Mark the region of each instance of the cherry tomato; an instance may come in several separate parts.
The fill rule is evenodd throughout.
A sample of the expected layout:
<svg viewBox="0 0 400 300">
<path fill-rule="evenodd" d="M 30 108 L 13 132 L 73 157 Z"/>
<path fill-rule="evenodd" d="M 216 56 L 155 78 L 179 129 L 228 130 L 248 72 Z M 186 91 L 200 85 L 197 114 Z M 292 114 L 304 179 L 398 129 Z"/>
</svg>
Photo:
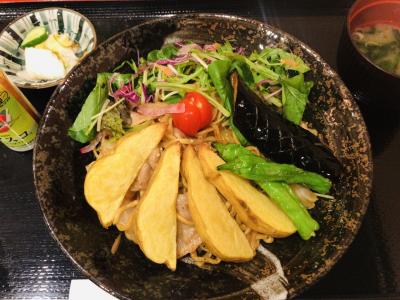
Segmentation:
<svg viewBox="0 0 400 300">
<path fill-rule="evenodd" d="M 185 105 L 185 112 L 173 114 L 173 123 L 175 127 L 179 129 L 184 133 L 189 136 L 193 136 L 197 133 L 200 128 L 201 116 L 200 112 L 193 102 L 189 102 L 185 97 L 182 101 Z"/>
<path fill-rule="evenodd" d="M 198 93 L 194 92 L 190 92 L 185 95 L 185 97 L 180 101 L 185 104 L 185 112 L 177 114 L 173 114 L 173 120 L 174 126 L 181 130 L 184 133 L 189 136 L 194 136 L 199 130 L 204 128 L 208 126 L 211 122 L 212 118 L 212 106 L 205 97 Z"/>
<path fill-rule="evenodd" d="M 204 96 L 198 93 L 194 92 L 190 92 L 185 95 L 185 99 L 189 99 L 189 101 L 194 103 L 197 108 L 199 109 L 201 117 L 200 125 L 200 129 L 202 129 L 206 127 L 211 123 L 212 117 L 212 106 Z"/>
</svg>

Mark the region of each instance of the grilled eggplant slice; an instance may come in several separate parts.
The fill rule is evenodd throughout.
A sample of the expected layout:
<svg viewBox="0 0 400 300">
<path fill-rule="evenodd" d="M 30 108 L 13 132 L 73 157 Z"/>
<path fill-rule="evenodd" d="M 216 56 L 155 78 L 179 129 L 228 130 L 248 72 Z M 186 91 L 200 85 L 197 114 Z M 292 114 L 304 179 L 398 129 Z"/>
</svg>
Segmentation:
<svg viewBox="0 0 400 300">
<path fill-rule="evenodd" d="M 234 124 L 248 141 L 259 149 L 264 155 L 273 160 L 280 163 L 291 163 L 302 169 L 318 173 L 330 179 L 339 179 L 342 168 L 340 163 L 329 149 L 321 143 L 319 139 L 308 131 L 296 125 L 285 119 L 276 111 L 262 101 L 258 95 L 249 88 L 246 84 L 239 80 L 237 97 L 235 104 L 233 119 Z"/>
</svg>

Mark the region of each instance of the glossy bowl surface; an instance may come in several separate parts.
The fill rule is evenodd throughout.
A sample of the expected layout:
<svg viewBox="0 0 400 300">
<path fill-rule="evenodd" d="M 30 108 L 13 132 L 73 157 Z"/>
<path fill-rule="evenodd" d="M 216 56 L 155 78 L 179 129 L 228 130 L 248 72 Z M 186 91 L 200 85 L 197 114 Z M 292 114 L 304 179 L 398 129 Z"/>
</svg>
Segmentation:
<svg viewBox="0 0 400 300">
<path fill-rule="evenodd" d="M 83 15 L 73 10 L 64 8 L 53 7 L 33 11 L 15 20 L 5 27 L 0 34 L 0 66 L 8 76 L 18 87 L 36 89 L 46 88 L 55 86 L 62 82 L 65 78 L 54 80 L 29 80 L 19 75 L 18 72 L 24 69 L 25 64 L 24 55 L 24 50 L 20 46 L 23 40 L 30 31 L 36 26 L 44 26 L 48 31 L 49 35 L 53 33 L 66 34 L 80 46 L 78 57 L 84 56 L 91 52 L 96 46 L 97 40 L 95 29 L 91 22 Z"/>
<path fill-rule="evenodd" d="M 176 16 L 154 20 L 134 27 L 114 36 L 95 49 L 83 62 L 70 72 L 63 84 L 58 87 L 50 99 L 41 123 L 34 154 L 33 165 L 37 196 L 46 222 L 52 235 L 66 254 L 80 269 L 88 277 L 101 287 L 120 298 L 127 299 L 160 299 L 223 298 L 247 299 L 262 298 L 279 299 L 295 296 L 314 283 L 331 269 L 350 244 L 357 232 L 368 204 L 372 177 L 372 164 L 369 140 L 362 116 L 350 93 L 338 76 L 317 53 L 295 38 L 280 30 L 260 22 L 228 15 L 198 14 Z M 95 213 L 85 201 L 83 193 L 85 167 L 94 157 L 79 154 L 80 145 L 71 140 L 67 135 L 67 131 L 77 115 L 84 100 L 94 86 L 96 73 L 111 70 L 125 60 L 137 57 L 137 50 L 143 55 L 165 43 L 183 39 L 201 43 L 231 41 L 234 46 L 246 47 L 247 54 L 256 49 L 267 47 L 280 47 L 301 56 L 311 67 L 310 77 L 315 83 L 305 117 L 320 132 L 324 142 L 329 146 L 344 165 L 344 173 L 341 182 L 335 182 L 332 193 L 336 200 L 319 200 L 316 208 L 311 213 L 322 226 L 316 237 L 308 241 L 303 241 L 296 235 L 265 245 L 252 261 L 244 263 L 224 263 L 204 269 L 179 261 L 175 272 L 147 260 L 137 246 L 124 238 L 116 255 L 111 255 L 110 248 L 118 234 L 115 229 L 106 230 L 102 228 Z M 282 265 L 284 274 L 278 268 Z"/>
</svg>

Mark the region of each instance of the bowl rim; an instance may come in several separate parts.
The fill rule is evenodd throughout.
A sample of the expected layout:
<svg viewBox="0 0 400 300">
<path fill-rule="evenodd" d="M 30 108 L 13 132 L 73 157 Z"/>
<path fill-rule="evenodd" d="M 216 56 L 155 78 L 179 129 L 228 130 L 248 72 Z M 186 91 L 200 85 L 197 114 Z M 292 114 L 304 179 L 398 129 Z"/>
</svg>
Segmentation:
<svg viewBox="0 0 400 300">
<path fill-rule="evenodd" d="M 140 27 L 170 19 L 180 20 L 190 18 L 206 18 L 222 20 L 236 20 L 256 25 L 258 29 L 267 30 L 271 30 L 283 36 L 294 40 L 314 58 L 316 58 L 329 73 L 333 74 L 333 80 L 336 86 L 343 86 L 339 93 L 351 101 L 352 107 L 360 117 L 360 121 L 363 126 L 363 135 L 368 149 L 365 154 L 368 159 L 368 163 L 366 168 L 368 180 L 364 186 L 366 196 L 362 202 L 358 214 L 355 218 L 355 223 L 354 230 L 346 232 L 342 240 L 341 248 L 335 251 L 327 262 L 320 266 L 312 275 L 311 279 L 307 283 L 304 281 L 289 292 L 289 298 L 294 298 L 317 283 L 320 279 L 326 275 L 345 253 L 354 240 L 359 230 L 368 207 L 372 190 L 373 170 L 372 152 L 369 134 L 362 114 L 352 95 L 336 71 L 312 48 L 308 45 L 289 33 L 265 22 L 253 19 L 230 14 L 208 13 L 189 13 L 177 15 L 175 14 L 149 20 L 130 27 L 113 35 L 102 42 L 99 46 L 109 43 L 123 35 L 134 28 Z M 37 143 L 42 132 L 42 128 L 47 120 L 48 114 L 58 95 L 63 90 L 63 86 L 59 85 L 52 94 L 46 106 L 45 111 L 39 125 L 38 134 L 35 141 L 35 146 L 33 150 L 33 158 L 32 163 L 35 188 L 35 194 L 39 204 L 45 224 L 52 237 L 64 253 L 83 274 L 97 285 L 112 295 L 121 299 L 129 299 L 128 297 L 104 284 L 80 265 L 59 240 L 47 217 L 37 187 L 39 183 L 36 171 L 36 162 L 38 154 Z M 208 299 L 227 299 L 241 295 L 251 287 L 247 287 L 242 290 L 233 293 L 215 297 Z M 79 65 L 75 65 L 67 75 L 72 74 Z M 86 56 L 80 63 L 84 63 L 90 56 Z M 93 49 L 92 54 L 98 49 Z"/>
<path fill-rule="evenodd" d="M 24 18 L 34 13 L 42 11 L 53 10 L 62 10 L 70 12 L 77 15 L 85 20 L 93 33 L 93 49 L 84 55 L 78 63 L 79 64 L 88 55 L 97 48 L 97 34 L 94 26 L 90 20 L 86 16 L 75 10 L 67 8 L 55 6 L 51 6 L 53 7 L 49 7 L 33 10 L 18 17 L 14 19 L 5 26 L 0 32 L 0 39 L 2 38 L 7 29 Z M 62 83 L 72 70 L 73 68 L 68 72 L 67 72 L 63 78 L 55 80 L 48 80 L 41 83 L 26 84 L 22 84 L 15 82 L 10 79 L 16 86 L 20 88 L 33 89 L 40 89 L 47 88 L 60 85 Z"/>
<path fill-rule="evenodd" d="M 359 50 L 352 38 L 352 35 L 350 31 L 350 23 L 358 14 L 367 9 L 373 7 L 386 4 L 398 4 L 400 9 L 400 0 L 385 0 L 373 2 L 357 8 L 357 7 L 362 0 L 356 0 L 349 9 L 347 13 L 346 20 L 346 33 L 348 37 L 353 48 L 355 49 L 356 53 L 360 55 L 368 64 L 373 66 L 377 70 L 384 73 L 388 76 L 392 78 L 400 80 L 400 75 L 397 75 L 390 72 L 377 65 L 369 58 Z"/>
</svg>

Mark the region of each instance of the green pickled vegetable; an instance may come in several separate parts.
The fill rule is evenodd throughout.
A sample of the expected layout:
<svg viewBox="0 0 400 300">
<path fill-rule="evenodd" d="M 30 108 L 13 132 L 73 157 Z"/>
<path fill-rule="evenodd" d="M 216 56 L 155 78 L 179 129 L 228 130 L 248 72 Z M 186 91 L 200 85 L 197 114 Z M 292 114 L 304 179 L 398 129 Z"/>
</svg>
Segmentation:
<svg viewBox="0 0 400 300">
<path fill-rule="evenodd" d="M 38 27 L 34 27 L 31 31 L 30 30 L 24 39 L 21 44 L 21 48 L 33 47 L 45 41 L 48 37 L 48 33 L 46 28 L 42 26 L 36 26 Z"/>
</svg>

